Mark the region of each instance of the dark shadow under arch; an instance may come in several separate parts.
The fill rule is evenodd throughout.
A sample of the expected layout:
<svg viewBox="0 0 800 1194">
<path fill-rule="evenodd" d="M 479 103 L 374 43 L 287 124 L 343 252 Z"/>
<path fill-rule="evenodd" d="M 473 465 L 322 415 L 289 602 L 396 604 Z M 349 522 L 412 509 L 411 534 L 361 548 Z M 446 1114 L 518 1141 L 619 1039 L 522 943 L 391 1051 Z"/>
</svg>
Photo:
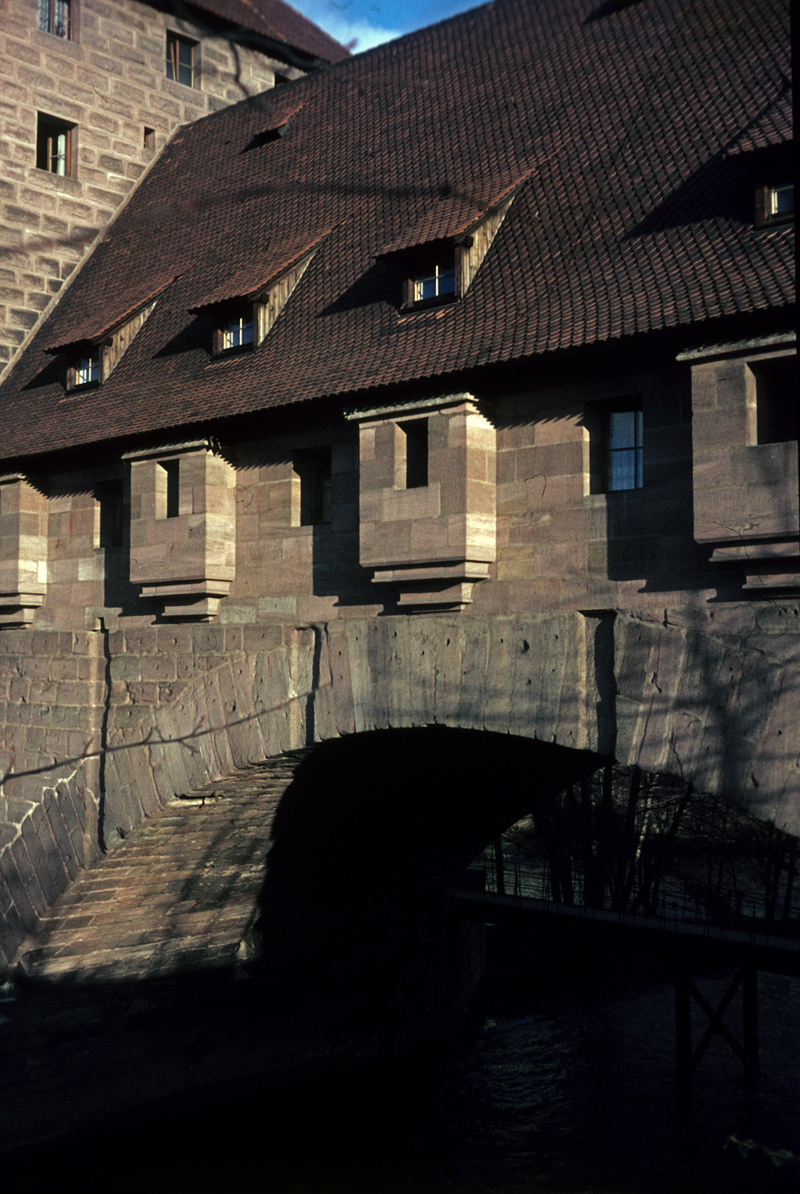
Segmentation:
<svg viewBox="0 0 800 1194">
<path fill-rule="evenodd" d="M 433 726 L 364 733 L 322 743 L 300 766 L 276 813 L 258 921 L 248 942 L 249 969 L 265 978 L 264 990 L 285 1012 L 329 1020 L 343 1028 L 371 1029 L 394 1042 L 453 1015 L 472 945 L 446 908 L 443 896 L 469 863 L 502 830 L 600 765 L 597 754 L 491 732 Z"/>
</svg>

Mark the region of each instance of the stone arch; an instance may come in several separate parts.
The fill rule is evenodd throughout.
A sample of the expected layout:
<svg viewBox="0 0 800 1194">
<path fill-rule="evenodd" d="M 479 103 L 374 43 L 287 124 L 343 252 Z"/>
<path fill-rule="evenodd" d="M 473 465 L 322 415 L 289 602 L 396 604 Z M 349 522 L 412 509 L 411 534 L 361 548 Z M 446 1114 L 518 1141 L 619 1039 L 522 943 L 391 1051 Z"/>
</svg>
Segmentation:
<svg viewBox="0 0 800 1194">
<path fill-rule="evenodd" d="M 411 1040 L 433 1027 L 450 1032 L 464 1010 L 478 973 L 465 973 L 481 931 L 457 919 L 442 898 L 476 855 L 510 824 L 596 768 L 602 760 L 592 752 L 485 731 L 429 726 L 369 731 L 322 743 L 301 763 L 276 812 L 258 919 L 244 947 L 252 970 L 269 978 L 264 989 L 287 1008 L 317 1017 L 329 1010 L 339 1025 L 370 1023 L 379 1032 Z"/>
</svg>

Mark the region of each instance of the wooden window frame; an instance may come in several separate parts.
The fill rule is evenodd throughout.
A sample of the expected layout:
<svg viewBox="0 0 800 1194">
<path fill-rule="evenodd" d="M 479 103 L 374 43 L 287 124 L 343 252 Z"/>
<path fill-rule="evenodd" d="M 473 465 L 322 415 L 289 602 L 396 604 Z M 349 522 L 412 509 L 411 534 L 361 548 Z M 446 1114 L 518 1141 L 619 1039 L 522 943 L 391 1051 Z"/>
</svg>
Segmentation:
<svg viewBox="0 0 800 1194">
<path fill-rule="evenodd" d="M 256 346 L 258 329 L 258 323 L 257 312 L 253 303 L 249 303 L 233 308 L 229 308 L 219 318 L 214 334 L 213 352 L 215 356 L 228 356 L 250 351 Z M 240 340 L 236 343 L 230 343 L 231 327 L 233 323 L 238 323 L 240 336 L 243 330 L 249 330 L 249 338 Z"/>
<path fill-rule="evenodd" d="M 74 40 L 74 0 L 39 0 L 39 30 L 65 40 Z M 59 30 L 57 16 L 59 5 L 66 11 L 66 26 L 63 32 Z"/>
<path fill-rule="evenodd" d="M 195 88 L 198 74 L 197 48 L 199 44 L 194 40 L 171 30 L 167 30 L 166 39 L 166 60 L 165 71 L 167 79 L 180 85 Z M 179 77 L 181 68 L 184 64 L 180 63 L 180 49 L 183 45 L 190 51 L 191 61 L 189 67 L 191 81 L 187 82 Z"/>
<path fill-rule="evenodd" d="M 790 179 L 782 182 L 759 187 L 756 191 L 756 227 L 763 227 L 771 226 L 790 222 L 794 220 L 795 212 L 793 197 L 791 208 L 783 211 L 773 210 L 777 206 L 775 201 L 779 192 L 791 190 L 794 194 L 794 184 Z"/>
<path fill-rule="evenodd" d="M 39 112 L 37 116 L 36 161 L 37 168 L 59 177 L 74 177 L 75 147 L 75 133 L 76 127 L 73 123 Z M 62 134 L 65 138 L 64 153 L 64 172 L 52 166 L 61 159 L 55 143 Z"/>
<path fill-rule="evenodd" d="M 67 383 L 66 387 L 68 392 L 85 391 L 99 387 L 103 380 L 103 351 L 101 345 L 92 345 L 87 349 L 76 353 L 71 361 L 67 371 Z M 96 367 L 96 375 L 87 380 L 78 380 L 85 360 Z"/>
</svg>

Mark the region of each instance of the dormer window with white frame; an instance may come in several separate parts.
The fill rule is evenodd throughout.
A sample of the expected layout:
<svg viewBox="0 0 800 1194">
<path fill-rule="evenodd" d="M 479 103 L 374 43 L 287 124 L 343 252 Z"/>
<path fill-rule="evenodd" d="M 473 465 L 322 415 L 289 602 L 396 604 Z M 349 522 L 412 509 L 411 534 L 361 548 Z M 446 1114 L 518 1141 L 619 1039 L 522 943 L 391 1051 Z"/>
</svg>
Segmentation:
<svg viewBox="0 0 800 1194">
<path fill-rule="evenodd" d="M 67 353 L 65 388 L 67 392 L 89 389 L 105 383 L 156 306 L 156 296 L 166 288 L 163 281 L 146 290 L 146 298 L 142 302 L 141 291 L 122 315 L 110 320 L 88 320 L 72 328 L 71 338 L 49 346 L 45 351 L 51 354 Z"/>
<path fill-rule="evenodd" d="M 211 348 L 212 355 L 217 358 L 238 355 L 244 351 L 255 349 L 262 343 L 308 267 L 322 240 L 329 233 L 327 229 L 314 243 L 312 248 L 293 255 L 289 250 L 288 265 L 285 257 L 278 257 L 276 264 L 258 262 L 249 264 L 189 309 L 189 313 L 210 318 L 213 330 Z"/>
<path fill-rule="evenodd" d="M 77 354 L 74 362 L 69 371 L 67 388 L 72 390 L 100 384 L 101 378 L 101 355 L 99 346 L 93 346 Z"/>
<path fill-rule="evenodd" d="M 413 280 L 413 303 L 419 303 L 437 299 L 441 300 L 455 297 L 456 289 L 456 274 L 454 258 L 445 257 L 442 261 L 436 262 L 430 266 L 422 268 Z"/>
<path fill-rule="evenodd" d="M 222 317 L 215 338 L 215 352 L 219 354 L 237 352 L 254 347 L 254 314 L 254 304 L 248 304 L 235 311 L 230 312 Z"/>
<path fill-rule="evenodd" d="M 756 192 L 756 225 L 762 227 L 791 221 L 794 217 L 795 206 L 794 197 L 794 182 L 787 181 L 776 184 L 760 187 Z"/>
</svg>

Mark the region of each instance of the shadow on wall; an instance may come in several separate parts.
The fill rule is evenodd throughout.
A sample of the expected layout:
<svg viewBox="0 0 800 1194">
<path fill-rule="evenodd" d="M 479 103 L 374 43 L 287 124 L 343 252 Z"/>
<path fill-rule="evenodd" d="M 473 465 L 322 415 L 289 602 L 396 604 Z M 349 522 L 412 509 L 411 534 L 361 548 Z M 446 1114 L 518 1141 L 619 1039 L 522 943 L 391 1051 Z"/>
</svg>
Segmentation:
<svg viewBox="0 0 800 1194">
<path fill-rule="evenodd" d="M 300 1016 L 327 1014 L 341 1027 L 370 1022 L 393 1039 L 417 1036 L 448 1002 L 447 985 L 457 981 L 459 943 L 446 919 L 441 900 L 446 890 L 493 837 L 536 806 L 599 765 L 595 754 L 489 732 L 428 727 L 416 729 L 380 730 L 322 743 L 299 767 L 276 812 L 266 877 L 259 900 L 260 916 L 248 940 L 248 968 L 267 979 L 271 997 Z M 449 971 L 443 959 L 449 951 L 452 963 Z"/>
</svg>

